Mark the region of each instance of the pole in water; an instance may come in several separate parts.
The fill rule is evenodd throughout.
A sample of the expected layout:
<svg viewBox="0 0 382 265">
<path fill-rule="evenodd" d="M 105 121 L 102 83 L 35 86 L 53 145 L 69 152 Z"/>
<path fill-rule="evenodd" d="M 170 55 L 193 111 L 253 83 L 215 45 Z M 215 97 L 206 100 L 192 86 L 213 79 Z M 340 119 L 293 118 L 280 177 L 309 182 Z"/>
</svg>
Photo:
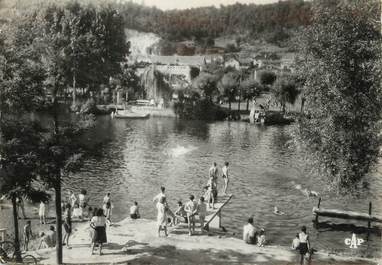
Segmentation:
<svg viewBox="0 0 382 265">
<path fill-rule="evenodd" d="M 318 219 L 319 215 L 320 214 L 316 213 L 315 223 L 318 224 Z M 319 209 L 320 208 L 321 198 L 320 196 L 319 199 L 317 207 Z"/>
<path fill-rule="evenodd" d="M 369 218 L 368 225 L 367 240 L 369 239 L 371 225 L 371 221 Z M 372 202 L 369 202 L 369 210 L 368 214 L 369 212 L 369 216 L 371 219 L 372 209 Z"/>
</svg>

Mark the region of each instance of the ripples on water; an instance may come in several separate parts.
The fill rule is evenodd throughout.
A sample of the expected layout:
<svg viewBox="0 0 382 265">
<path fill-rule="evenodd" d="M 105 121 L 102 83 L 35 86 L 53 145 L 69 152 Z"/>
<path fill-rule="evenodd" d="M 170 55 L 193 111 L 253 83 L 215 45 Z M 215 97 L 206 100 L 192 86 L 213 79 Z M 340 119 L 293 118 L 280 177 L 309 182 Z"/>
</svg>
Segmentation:
<svg viewBox="0 0 382 265">
<path fill-rule="evenodd" d="M 179 199 L 186 201 L 190 193 L 200 196 L 202 187 L 207 181 L 207 173 L 212 162 L 216 161 L 220 168 L 226 160 L 230 162 L 231 181 L 228 191 L 234 194 L 234 198 L 223 212 L 223 225 L 230 231 L 241 237 L 241 229 L 249 215 L 254 215 L 256 226 L 265 228 L 267 237 L 271 244 L 289 245 L 302 224 L 307 225 L 314 247 L 320 249 L 350 251 L 344 244 L 344 239 L 350 236 L 350 232 L 318 231 L 312 228 L 312 209 L 317 203 L 317 199 L 305 197 L 296 185 L 319 192 L 323 198 L 322 207 L 367 212 L 369 200 L 373 202 L 375 212 L 381 213 L 382 197 L 380 191 L 382 187 L 380 176 L 371 177 L 371 189 L 358 198 L 348 197 L 340 197 L 327 191 L 325 182 L 315 175 L 311 175 L 309 169 L 290 143 L 292 126 L 276 127 L 260 127 L 240 122 L 219 122 L 208 124 L 196 121 L 188 122 L 162 118 L 153 118 L 146 120 L 111 120 L 108 116 L 97 119 L 97 126 L 89 135 L 89 139 L 107 140 L 108 144 L 102 149 L 102 156 L 87 161 L 83 170 L 66 181 L 66 187 L 78 192 L 80 188 L 86 188 L 94 205 L 100 205 L 104 194 L 110 190 L 115 207 L 112 218 L 120 220 L 128 216 L 129 208 L 134 200 L 138 201 L 144 218 L 155 218 L 156 214 L 152 198 L 163 184 L 166 188 L 170 204 L 173 209 Z M 363 246 L 358 250 L 365 254 L 380 250 L 381 245 L 380 236 L 372 235 L 367 247 Z M 273 214 L 274 205 L 278 207 L 286 215 L 278 216 Z"/>
</svg>

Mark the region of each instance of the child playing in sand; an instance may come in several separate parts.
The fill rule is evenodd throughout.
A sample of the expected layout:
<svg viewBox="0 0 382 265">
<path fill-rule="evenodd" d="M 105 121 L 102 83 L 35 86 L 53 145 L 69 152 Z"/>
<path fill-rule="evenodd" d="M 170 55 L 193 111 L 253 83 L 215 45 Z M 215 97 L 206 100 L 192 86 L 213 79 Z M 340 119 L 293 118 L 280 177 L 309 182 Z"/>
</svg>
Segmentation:
<svg viewBox="0 0 382 265">
<path fill-rule="evenodd" d="M 29 219 L 26 223 L 26 224 L 23 228 L 24 247 L 24 250 L 27 251 L 28 251 L 28 246 L 29 242 L 32 237 L 31 221 Z"/>
<path fill-rule="evenodd" d="M 182 221 L 184 220 L 185 223 L 188 223 L 187 214 L 185 210 L 184 209 L 185 206 L 182 203 L 182 201 L 178 201 L 178 207 L 176 211 L 175 212 L 176 219 L 175 224 L 179 223 L 180 219 Z"/>
<path fill-rule="evenodd" d="M 204 201 L 204 197 L 200 197 L 197 207 L 197 211 L 199 216 L 199 219 L 201 227 L 201 231 L 203 232 L 204 228 L 204 224 L 207 211 L 207 206 L 205 202 Z"/>
<path fill-rule="evenodd" d="M 257 238 L 257 245 L 260 247 L 264 247 L 265 241 L 266 241 L 265 236 L 265 230 L 263 229 L 261 229 Z"/>
</svg>

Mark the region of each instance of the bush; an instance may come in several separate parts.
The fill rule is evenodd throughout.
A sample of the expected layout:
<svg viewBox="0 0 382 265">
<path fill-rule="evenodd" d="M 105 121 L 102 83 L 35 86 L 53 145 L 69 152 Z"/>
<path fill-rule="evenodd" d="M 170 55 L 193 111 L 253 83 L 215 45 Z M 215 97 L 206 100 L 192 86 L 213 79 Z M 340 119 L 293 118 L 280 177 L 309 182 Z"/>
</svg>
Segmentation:
<svg viewBox="0 0 382 265">
<path fill-rule="evenodd" d="M 180 102 L 176 102 L 174 105 L 174 110 L 177 116 L 182 119 L 191 120 L 206 120 L 210 121 L 219 120 L 224 120 L 228 116 L 227 112 L 222 109 L 221 107 L 217 106 L 206 99 L 199 99 L 193 100 L 187 99 Z"/>
</svg>

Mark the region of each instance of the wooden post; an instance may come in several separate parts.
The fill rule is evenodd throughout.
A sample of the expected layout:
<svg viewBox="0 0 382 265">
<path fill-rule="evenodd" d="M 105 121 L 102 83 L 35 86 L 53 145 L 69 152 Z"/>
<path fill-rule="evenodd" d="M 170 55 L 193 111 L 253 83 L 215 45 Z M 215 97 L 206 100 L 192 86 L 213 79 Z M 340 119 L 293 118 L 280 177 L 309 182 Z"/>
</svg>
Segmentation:
<svg viewBox="0 0 382 265">
<path fill-rule="evenodd" d="M 315 221 L 316 225 L 318 222 L 318 218 L 319 216 L 317 212 L 316 215 Z M 320 208 L 321 198 L 320 196 L 319 199 L 317 207 L 319 209 Z"/>
<path fill-rule="evenodd" d="M 368 212 L 371 217 L 372 211 L 372 202 L 369 202 L 369 212 Z M 368 228 L 369 230 L 371 226 L 371 222 L 369 219 L 368 224 Z"/>
</svg>

